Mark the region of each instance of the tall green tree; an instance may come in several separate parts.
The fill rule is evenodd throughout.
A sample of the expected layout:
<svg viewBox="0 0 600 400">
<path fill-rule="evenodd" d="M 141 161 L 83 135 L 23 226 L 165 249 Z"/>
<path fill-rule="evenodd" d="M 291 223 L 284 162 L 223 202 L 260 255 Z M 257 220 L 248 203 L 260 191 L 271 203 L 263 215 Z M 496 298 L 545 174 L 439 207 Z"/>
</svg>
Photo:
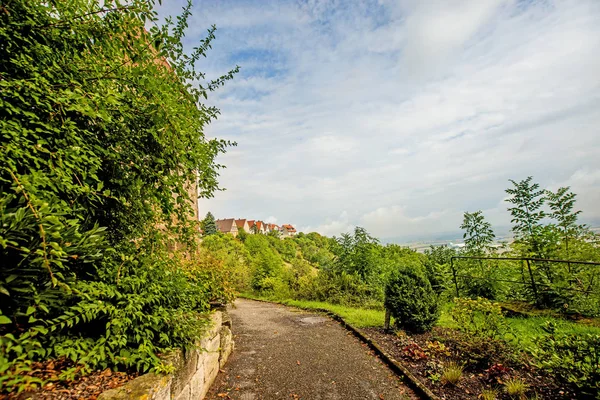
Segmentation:
<svg viewBox="0 0 600 400">
<path fill-rule="evenodd" d="M 465 249 L 469 255 L 482 256 L 489 252 L 493 248 L 492 245 L 495 239 L 495 235 L 489 222 L 485 220 L 484 216 L 481 210 L 472 213 L 466 212 L 464 213 L 463 222 L 460 227 L 461 229 L 465 230 L 463 237 L 465 244 Z"/>
<path fill-rule="evenodd" d="M 446 245 L 439 245 L 437 246 L 431 245 L 429 249 L 425 249 L 424 252 L 426 259 L 424 264 L 426 269 L 427 275 L 431 283 L 432 287 L 437 294 L 441 294 L 446 288 L 448 279 L 447 275 L 450 270 L 451 258 L 457 255 L 457 250 Z"/>
<path fill-rule="evenodd" d="M 381 271 L 381 266 L 379 262 L 379 254 L 380 248 L 379 241 L 373 237 L 362 227 L 356 227 L 352 234 L 342 234 L 339 238 L 335 238 L 337 243 L 333 250 L 337 257 L 335 264 L 335 270 L 338 271 L 356 275 L 366 282 L 376 279 Z"/>
<path fill-rule="evenodd" d="M 578 217 L 581 212 L 580 210 L 574 211 L 576 198 L 576 194 L 570 191 L 570 187 L 561 187 L 555 193 L 547 189 L 546 194 L 548 201 L 548 205 L 551 210 L 550 217 L 555 220 L 557 226 L 560 231 L 565 248 L 565 258 L 569 259 L 570 255 L 569 246 L 570 242 L 582 232 L 585 227 L 577 224 Z"/>
<path fill-rule="evenodd" d="M 430 248 L 424 250 L 424 254 L 428 257 L 428 260 L 436 264 L 441 265 L 449 264 L 452 257 L 458 255 L 455 249 L 450 247 L 447 245 L 440 245 L 436 246 L 434 245 L 430 245 Z"/>
<path fill-rule="evenodd" d="M 489 255 L 493 249 L 492 245 L 495 239 L 495 235 L 489 222 L 485 220 L 483 213 L 480 210 L 472 213 L 465 212 L 463 222 L 460 228 L 465 230 L 463 236 L 465 243 L 465 251 L 467 256 L 483 257 Z M 492 280 L 498 272 L 494 269 L 490 268 L 489 262 L 480 259 L 467 261 L 468 268 L 462 272 L 472 276 L 464 281 L 468 295 L 475 297 L 483 297 L 492 299 L 496 297 L 497 289 L 497 284 Z"/>
<path fill-rule="evenodd" d="M 506 201 L 515 206 L 507 208 L 511 212 L 513 226 L 512 230 L 515 235 L 515 239 L 526 245 L 527 252 L 540 258 L 544 256 L 542 247 L 544 230 L 541 222 L 546 215 L 542 208 L 546 199 L 544 190 L 540 188 L 539 183 L 532 183 L 532 176 L 530 176 L 519 182 L 513 180 L 509 180 L 514 186 L 505 190 L 510 196 Z"/>
<path fill-rule="evenodd" d="M 215 219 L 212 213 L 209 211 L 201 222 L 201 227 L 203 231 L 205 236 L 216 234 L 218 232 L 216 224 Z"/>
</svg>

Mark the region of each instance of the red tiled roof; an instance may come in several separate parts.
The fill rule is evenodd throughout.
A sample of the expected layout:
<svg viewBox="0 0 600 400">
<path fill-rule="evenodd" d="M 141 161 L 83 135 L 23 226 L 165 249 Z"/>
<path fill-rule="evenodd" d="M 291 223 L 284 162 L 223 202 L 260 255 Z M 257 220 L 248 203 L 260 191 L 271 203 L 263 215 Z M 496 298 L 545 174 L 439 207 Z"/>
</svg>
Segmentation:
<svg viewBox="0 0 600 400">
<path fill-rule="evenodd" d="M 296 232 L 296 230 L 292 225 L 288 224 L 284 224 L 283 226 L 282 224 L 282 228 L 284 228 L 291 232 Z"/>
<path fill-rule="evenodd" d="M 234 231 L 237 231 L 237 227 L 235 223 L 233 218 L 229 218 L 231 219 L 227 219 L 217 220 L 215 221 L 217 228 L 220 232 L 226 233 Z"/>
<path fill-rule="evenodd" d="M 236 226 L 237 224 L 238 229 L 241 228 L 243 228 L 245 223 L 246 223 L 247 220 L 245 219 L 237 219 L 236 221 L 235 219 Z"/>
</svg>

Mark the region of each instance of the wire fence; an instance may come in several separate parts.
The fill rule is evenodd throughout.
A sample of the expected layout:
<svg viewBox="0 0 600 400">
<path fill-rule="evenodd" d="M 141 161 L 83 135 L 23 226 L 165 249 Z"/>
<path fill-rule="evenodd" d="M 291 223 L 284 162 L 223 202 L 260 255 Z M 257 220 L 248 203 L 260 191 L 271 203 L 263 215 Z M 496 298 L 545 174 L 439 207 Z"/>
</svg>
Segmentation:
<svg viewBox="0 0 600 400">
<path fill-rule="evenodd" d="M 524 300 L 532 302 L 539 306 L 553 307 L 562 302 L 566 307 L 570 301 L 579 307 L 588 308 L 594 315 L 600 307 L 600 262 L 566 260 L 523 257 L 490 257 L 468 256 L 453 256 L 450 263 L 454 288 L 457 297 L 465 296 L 469 297 L 481 294 L 481 297 L 501 297 L 508 300 Z"/>
</svg>

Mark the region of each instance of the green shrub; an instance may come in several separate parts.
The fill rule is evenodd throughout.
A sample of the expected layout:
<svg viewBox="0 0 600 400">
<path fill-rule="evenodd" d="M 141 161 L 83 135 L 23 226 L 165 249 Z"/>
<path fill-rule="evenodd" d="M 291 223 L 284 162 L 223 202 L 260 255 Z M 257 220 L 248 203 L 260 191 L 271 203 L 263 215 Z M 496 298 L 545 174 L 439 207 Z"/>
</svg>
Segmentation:
<svg viewBox="0 0 600 400">
<path fill-rule="evenodd" d="M 272 297 L 278 299 L 287 299 L 291 297 L 291 292 L 288 284 L 278 277 L 264 277 L 258 284 L 255 290 L 262 295 Z"/>
<path fill-rule="evenodd" d="M 456 298 L 454 306 L 450 312 L 450 316 L 456 324 L 456 329 L 460 332 L 456 332 L 452 339 L 454 345 L 467 359 L 468 364 L 481 368 L 488 368 L 492 362 L 511 362 L 515 359 L 516 354 L 512 347 L 507 344 L 505 339 L 513 333 L 499 305 L 486 299 L 476 299 L 478 300 Z"/>
<path fill-rule="evenodd" d="M 423 271 L 421 266 L 415 263 L 411 265 L 401 267 L 394 271 L 389 280 L 385 288 L 385 307 L 389 309 L 396 322 L 397 326 L 406 330 L 416 332 L 422 332 L 430 330 L 439 317 L 440 311 L 438 299 Z"/>
<path fill-rule="evenodd" d="M 279 254 L 270 248 L 266 247 L 256 251 L 255 255 L 252 258 L 251 264 L 252 268 L 252 277 L 251 284 L 253 289 L 259 291 L 264 290 L 263 284 L 264 278 L 277 278 L 281 279 L 284 271 L 283 268 L 283 262 Z M 250 242 L 250 238 L 257 235 L 249 235 L 246 244 Z"/>
<path fill-rule="evenodd" d="M 535 341 L 535 345 L 531 350 L 537 366 L 550 372 L 560 380 L 576 387 L 581 394 L 589 397 L 600 396 L 600 335 L 594 334 L 564 334 L 556 333 L 551 325 L 547 325 L 546 329 L 550 331 L 550 335 L 543 335 Z"/>
<path fill-rule="evenodd" d="M 250 287 L 251 279 L 251 273 L 249 263 L 250 256 L 243 243 L 235 239 L 232 235 L 216 234 L 204 237 L 200 247 L 200 252 L 221 262 L 228 275 L 228 280 L 235 289 L 239 292 L 247 291 Z"/>
<path fill-rule="evenodd" d="M 459 330 L 478 337 L 485 338 L 504 339 L 511 331 L 507 321 L 502 312 L 500 305 L 483 298 L 474 299 L 456 298 L 454 307 L 451 312 L 451 317 L 456 323 Z"/>
<path fill-rule="evenodd" d="M 344 273 L 337 274 L 330 272 L 319 270 L 316 275 L 306 275 L 298 277 L 298 284 L 296 295 L 299 299 L 328 302 L 333 304 L 337 304 L 367 308 L 381 308 L 381 301 L 379 291 L 372 286 L 365 283 L 357 276 Z"/>
</svg>

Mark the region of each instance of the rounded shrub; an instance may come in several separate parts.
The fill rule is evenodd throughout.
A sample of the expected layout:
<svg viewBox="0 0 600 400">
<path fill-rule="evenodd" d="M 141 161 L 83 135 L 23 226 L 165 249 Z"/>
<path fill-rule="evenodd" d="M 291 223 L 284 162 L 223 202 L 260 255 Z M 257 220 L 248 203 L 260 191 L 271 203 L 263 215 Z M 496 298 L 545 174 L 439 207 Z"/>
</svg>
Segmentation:
<svg viewBox="0 0 600 400">
<path fill-rule="evenodd" d="M 395 318 L 395 322 L 396 326 L 405 330 L 417 333 L 424 332 L 430 330 L 439 317 L 440 313 L 438 298 L 433 289 L 421 266 L 415 264 L 403 266 L 394 271 L 389 279 L 385 289 L 385 307 L 390 310 L 391 315 Z"/>
</svg>

